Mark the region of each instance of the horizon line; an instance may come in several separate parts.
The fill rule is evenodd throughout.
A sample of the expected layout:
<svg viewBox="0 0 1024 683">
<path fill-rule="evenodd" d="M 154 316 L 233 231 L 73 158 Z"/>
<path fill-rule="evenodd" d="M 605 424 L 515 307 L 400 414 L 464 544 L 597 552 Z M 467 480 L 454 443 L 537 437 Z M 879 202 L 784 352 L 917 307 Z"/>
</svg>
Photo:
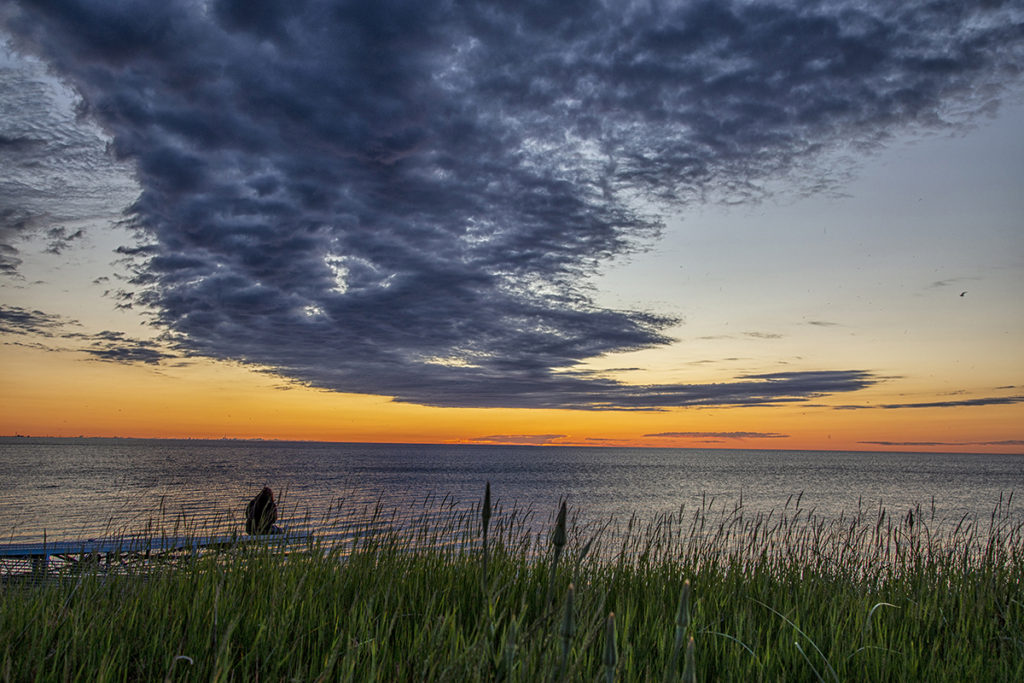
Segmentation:
<svg viewBox="0 0 1024 683">
<path fill-rule="evenodd" d="M 402 441 L 334 441 L 315 439 L 252 437 L 190 437 L 89 436 L 85 435 L 68 436 L 10 434 L 0 436 L 0 440 L 16 441 L 29 439 L 75 441 L 183 441 L 261 443 L 347 445 L 416 446 L 465 446 L 547 448 L 551 447 L 605 449 L 674 450 L 737 450 L 810 453 L 888 453 L 934 455 L 997 455 L 1024 456 L 1024 452 L 950 451 L 937 450 L 932 451 L 905 449 L 901 449 L 895 446 L 884 448 L 880 446 L 874 449 L 840 448 L 798 448 L 744 447 L 736 445 L 710 444 L 698 446 L 581 444 L 577 443 L 507 443 L 460 441 L 434 442 Z M 963 448 L 977 444 L 963 443 Z M 1001 444 L 991 444 L 995 448 Z"/>
</svg>

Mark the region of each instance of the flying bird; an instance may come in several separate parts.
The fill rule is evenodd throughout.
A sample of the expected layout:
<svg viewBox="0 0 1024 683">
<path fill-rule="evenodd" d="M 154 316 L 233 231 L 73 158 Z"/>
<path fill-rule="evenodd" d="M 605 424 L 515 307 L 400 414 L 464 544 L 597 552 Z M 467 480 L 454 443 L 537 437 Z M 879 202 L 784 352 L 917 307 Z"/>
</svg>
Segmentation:
<svg viewBox="0 0 1024 683">
<path fill-rule="evenodd" d="M 962 291 L 959 296 L 962 297 L 964 297 L 967 292 L 968 291 Z"/>
</svg>

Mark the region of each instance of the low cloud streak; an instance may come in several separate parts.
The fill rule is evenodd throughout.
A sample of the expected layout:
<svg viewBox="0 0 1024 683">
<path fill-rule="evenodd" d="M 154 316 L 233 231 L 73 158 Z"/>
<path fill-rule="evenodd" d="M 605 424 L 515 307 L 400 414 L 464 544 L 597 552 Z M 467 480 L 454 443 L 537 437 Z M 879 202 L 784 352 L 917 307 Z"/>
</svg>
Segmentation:
<svg viewBox="0 0 1024 683">
<path fill-rule="evenodd" d="M 644 437 L 671 438 L 727 439 L 742 440 L 747 439 L 761 439 L 790 438 L 788 434 L 743 431 L 719 432 L 668 432 L 645 434 Z"/>
<path fill-rule="evenodd" d="M 1024 446 L 1024 439 L 1012 439 L 1010 440 L 976 441 L 860 441 L 859 443 L 867 445 L 892 446 L 912 446 L 931 447 L 940 446 L 951 447 L 974 446 Z"/>
<path fill-rule="evenodd" d="M 478 437 L 469 440 L 470 442 L 478 444 L 515 445 L 547 445 L 556 443 L 567 436 L 563 434 L 528 434 L 526 435 L 494 435 Z"/>
<path fill-rule="evenodd" d="M 1005 397 L 984 397 L 943 401 L 935 401 L 906 403 L 884 404 L 877 407 L 884 409 L 925 408 L 940 408 L 971 407 L 997 405 L 1010 405 L 1024 402 L 1024 396 L 1007 396 Z"/>
</svg>

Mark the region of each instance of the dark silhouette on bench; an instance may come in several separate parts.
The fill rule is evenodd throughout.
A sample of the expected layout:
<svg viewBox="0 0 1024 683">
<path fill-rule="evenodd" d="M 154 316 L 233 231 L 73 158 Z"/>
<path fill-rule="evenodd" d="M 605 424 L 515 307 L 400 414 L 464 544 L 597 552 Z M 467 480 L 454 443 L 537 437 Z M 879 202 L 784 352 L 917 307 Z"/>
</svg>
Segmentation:
<svg viewBox="0 0 1024 683">
<path fill-rule="evenodd" d="M 260 493 L 246 505 L 246 532 L 251 535 L 258 535 L 282 533 L 281 529 L 275 525 L 277 518 L 277 505 L 274 499 L 272 490 L 268 487 L 264 487 Z"/>
</svg>

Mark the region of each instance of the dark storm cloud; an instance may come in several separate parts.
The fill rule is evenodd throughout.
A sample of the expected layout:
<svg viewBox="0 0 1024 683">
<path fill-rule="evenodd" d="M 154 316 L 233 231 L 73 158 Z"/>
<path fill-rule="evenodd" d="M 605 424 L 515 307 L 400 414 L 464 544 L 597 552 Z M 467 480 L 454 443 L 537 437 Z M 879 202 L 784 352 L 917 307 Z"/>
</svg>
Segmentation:
<svg viewBox="0 0 1024 683">
<path fill-rule="evenodd" d="M 711 1 L 674 3 L 382 1 L 372 3 L 237 1 L 136 3 L 56 0 L 8 4 L 0 18 L 18 48 L 43 57 L 82 94 L 84 112 L 112 136 L 112 152 L 133 163 L 142 192 L 132 211 L 151 248 L 134 282 L 158 322 L 198 354 L 247 362 L 313 386 L 393 396 L 400 401 L 438 405 L 647 409 L 683 405 L 763 405 L 858 389 L 875 381 L 869 373 L 841 371 L 753 376 L 720 385 L 631 386 L 577 370 L 582 360 L 664 344 L 672 318 L 644 312 L 601 309 L 590 298 L 584 279 L 604 261 L 656 238 L 662 213 L 691 202 L 748 200 L 765 196 L 764 182 L 782 177 L 808 193 L 832 185 L 846 170 L 824 168 L 821 154 L 850 146 L 871 149 L 897 130 L 958 124 L 991 109 L 1024 60 L 1021 13 L 1013 3 L 902 2 L 803 4 Z"/>
</svg>

